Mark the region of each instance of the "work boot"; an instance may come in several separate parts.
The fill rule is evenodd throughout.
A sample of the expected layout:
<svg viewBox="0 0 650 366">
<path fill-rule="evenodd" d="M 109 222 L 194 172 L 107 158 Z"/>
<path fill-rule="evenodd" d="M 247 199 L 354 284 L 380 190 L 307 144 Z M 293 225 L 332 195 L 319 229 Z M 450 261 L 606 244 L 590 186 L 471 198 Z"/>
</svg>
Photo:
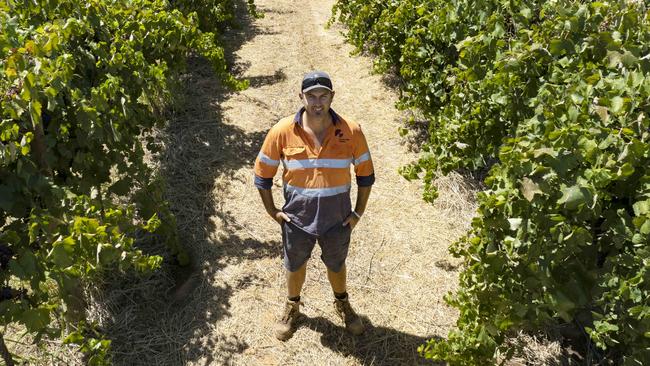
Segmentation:
<svg viewBox="0 0 650 366">
<path fill-rule="evenodd" d="M 334 305 L 337 315 L 344 321 L 346 328 L 351 334 L 355 335 L 359 335 L 364 332 L 364 327 L 363 323 L 361 319 L 355 312 L 352 308 L 349 302 L 348 297 L 344 299 L 334 299 Z"/>
<path fill-rule="evenodd" d="M 284 311 L 283 312 L 274 326 L 275 337 L 279 340 L 284 341 L 290 338 L 293 334 L 295 330 L 295 323 L 300 315 L 299 307 L 302 303 L 299 301 L 294 301 L 288 300 L 285 305 Z"/>
</svg>

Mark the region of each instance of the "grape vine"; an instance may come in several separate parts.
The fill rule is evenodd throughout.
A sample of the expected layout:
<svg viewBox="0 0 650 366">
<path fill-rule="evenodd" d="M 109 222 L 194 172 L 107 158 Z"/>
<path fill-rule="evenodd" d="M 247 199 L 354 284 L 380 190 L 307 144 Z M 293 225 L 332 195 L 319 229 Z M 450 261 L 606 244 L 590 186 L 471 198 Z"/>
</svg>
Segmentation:
<svg viewBox="0 0 650 366">
<path fill-rule="evenodd" d="M 223 49 L 218 44 L 218 35 L 232 18 L 233 6 L 230 0 L 181 1 L 147 0 L 74 1 L 68 0 L 47 0 L 41 1 L 10 0 L 0 2 L 0 280 L 0 324 L 19 323 L 38 340 L 45 335 L 58 335 L 79 346 L 91 366 L 110 362 L 107 351 L 110 344 L 87 323 L 70 313 L 84 313 L 78 308 L 80 283 L 89 283 L 107 271 L 151 271 L 159 267 L 162 257 L 145 255 L 135 247 L 135 232 L 142 231 L 155 233 L 164 238 L 180 264 L 190 260 L 177 239 L 175 221 L 164 198 L 161 181 L 144 161 L 145 145 L 154 154 L 157 148 L 147 133 L 164 122 L 161 116 L 166 104 L 174 97 L 171 87 L 184 68 L 187 56 L 191 53 L 203 55 L 211 62 L 225 83 L 239 89 L 247 86 L 227 72 Z M 206 8 L 220 17 L 215 24 L 208 24 L 199 17 Z M 0 352 L 8 365 L 14 364 L 2 339 Z M 59 325 L 67 323 L 74 331 L 69 334 Z M 255 11 L 253 2 L 248 1 L 251 11 Z"/>
<path fill-rule="evenodd" d="M 445 341 L 432 340 L 420 349 L 425 356 L 460 365 L 489 364 L 513 356 L 504 339 L 518 329 L 538 329 L 562 324 L 577 327 L 594 346 L 597 361 L 629 365 L 650 364 L 650 118 L 650 14 L 645 1 L 485 1 L 338 0 L 333 10 L 336 17 L 348 26 L 347 39 L 360 50 L 374 54 L 378 72 L 395 72 L 402 78 L 400 107 L 419 110 L 429 123 L 428 137 L 419 160 L 401 170 L 405 178 L 425 180 L 424 200 L 433 201 L 438 194 L 433 183 L 436 175 L 460 168 L 474 170 L 492 166 L 485 182 L 487 189 L 478 195 L 479 209 L 470 233 L 452 246 L 451 252 L 465 261 L 458 292 L 448 296 L 447 301 L 461 311 L 457 326 Z"/>
</svg>

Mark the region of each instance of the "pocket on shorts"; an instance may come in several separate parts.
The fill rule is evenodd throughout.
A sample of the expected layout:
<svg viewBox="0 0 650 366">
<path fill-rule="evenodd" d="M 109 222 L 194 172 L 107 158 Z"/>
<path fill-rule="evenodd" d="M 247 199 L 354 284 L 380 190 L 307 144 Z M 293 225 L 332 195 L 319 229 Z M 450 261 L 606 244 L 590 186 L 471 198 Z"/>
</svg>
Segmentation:
<svg viewBox="0 0 650 366">
<path fill-rule="evenodd" d="M 349 225 L 342 226 L 341 224 L 337 224 L 327 231 L 323 236 L 323 240 L 329 244 L 333 244 L 337 245 L 342 244 L 349 243 L 350 239 L 350 234 L 352 230 Z"/>
</svg>

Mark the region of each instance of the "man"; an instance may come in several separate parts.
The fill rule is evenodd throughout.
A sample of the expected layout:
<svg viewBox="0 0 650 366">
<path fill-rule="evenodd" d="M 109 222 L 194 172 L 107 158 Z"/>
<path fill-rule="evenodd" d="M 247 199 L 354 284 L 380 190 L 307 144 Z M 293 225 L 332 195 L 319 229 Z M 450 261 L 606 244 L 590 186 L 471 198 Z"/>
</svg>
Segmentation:
<svg viewBox="0 0 650 366">
<path fill-rule="evenodd" d="M 304 76 L 299 97 L 304 106 L 294 115 L 284 118 L 270 129 L 255 163 L 255 184 L 259 191 L 267 213 L 281 225 L 288 297 L 284 310 L 275 326 L 275 336 L 281 340 L 287 340 L 293 334 L 295 321 L 299 315 L 300 295 L 305 280 L 307 261 L 316 242 L 321 246 L 322 259 L 327 268 L 328 279 L 334 293 L 334 305 L 336 312 L 343 320 L 348 331 L 356 335 L 364 332 L 364 325 L 349 303 L 346 286 L 346 259 L 352 230 L 363 215 L 374 179 L 374 170 L 367 143 L 359 125 L 343 118 L 330 108 L 335 93 L 329 75 L 321 71 L 313 71 Z M 285 203 L 281 210 L 275 207 L 271 191 L 272 180 L 280 163 L 284 164 L 283 185 Z M 351 210 L 350 191 L 351 183 L 350 164 L 354 165 L 358 190 L 355 210 Z"/>
</svg>

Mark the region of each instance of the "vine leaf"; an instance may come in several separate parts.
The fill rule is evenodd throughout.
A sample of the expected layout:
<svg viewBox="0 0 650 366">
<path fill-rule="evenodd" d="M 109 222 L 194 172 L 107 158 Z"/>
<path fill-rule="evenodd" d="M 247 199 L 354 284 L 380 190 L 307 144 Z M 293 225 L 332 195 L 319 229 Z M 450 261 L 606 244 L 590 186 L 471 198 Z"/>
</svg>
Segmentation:
<svg viewBox="0 0 650 366">
<path fill-rule="evenodd" d="M 49 310 L 45 308 L 33 308 L 27 310 L 20 315 L 20 320 L 26 327 L 28 331 L 34 333 L 38 332 L 42 330 L 49 324 L 50 320 Z"/>
<path fill-rule="evenodd" d="M 538 184 L 537 185 L 534 181 L 527 177 L 524 177 L 521 182 L 521 191 L 523 195 L 529 202 L 533 200 L 535 194 L 541 194 L 543 193 Z"/>
<path fill-rule="evenodd" d="M 565 209 L 573 210 L 577 209 L 581 205 L 587 202 L 588 196 L 588 191 L 584 188 L 576 185 L 560 190 L 563 194 L 561 198 L 556 202 L 561 205 L 564 205 Z"/>
</svg>

